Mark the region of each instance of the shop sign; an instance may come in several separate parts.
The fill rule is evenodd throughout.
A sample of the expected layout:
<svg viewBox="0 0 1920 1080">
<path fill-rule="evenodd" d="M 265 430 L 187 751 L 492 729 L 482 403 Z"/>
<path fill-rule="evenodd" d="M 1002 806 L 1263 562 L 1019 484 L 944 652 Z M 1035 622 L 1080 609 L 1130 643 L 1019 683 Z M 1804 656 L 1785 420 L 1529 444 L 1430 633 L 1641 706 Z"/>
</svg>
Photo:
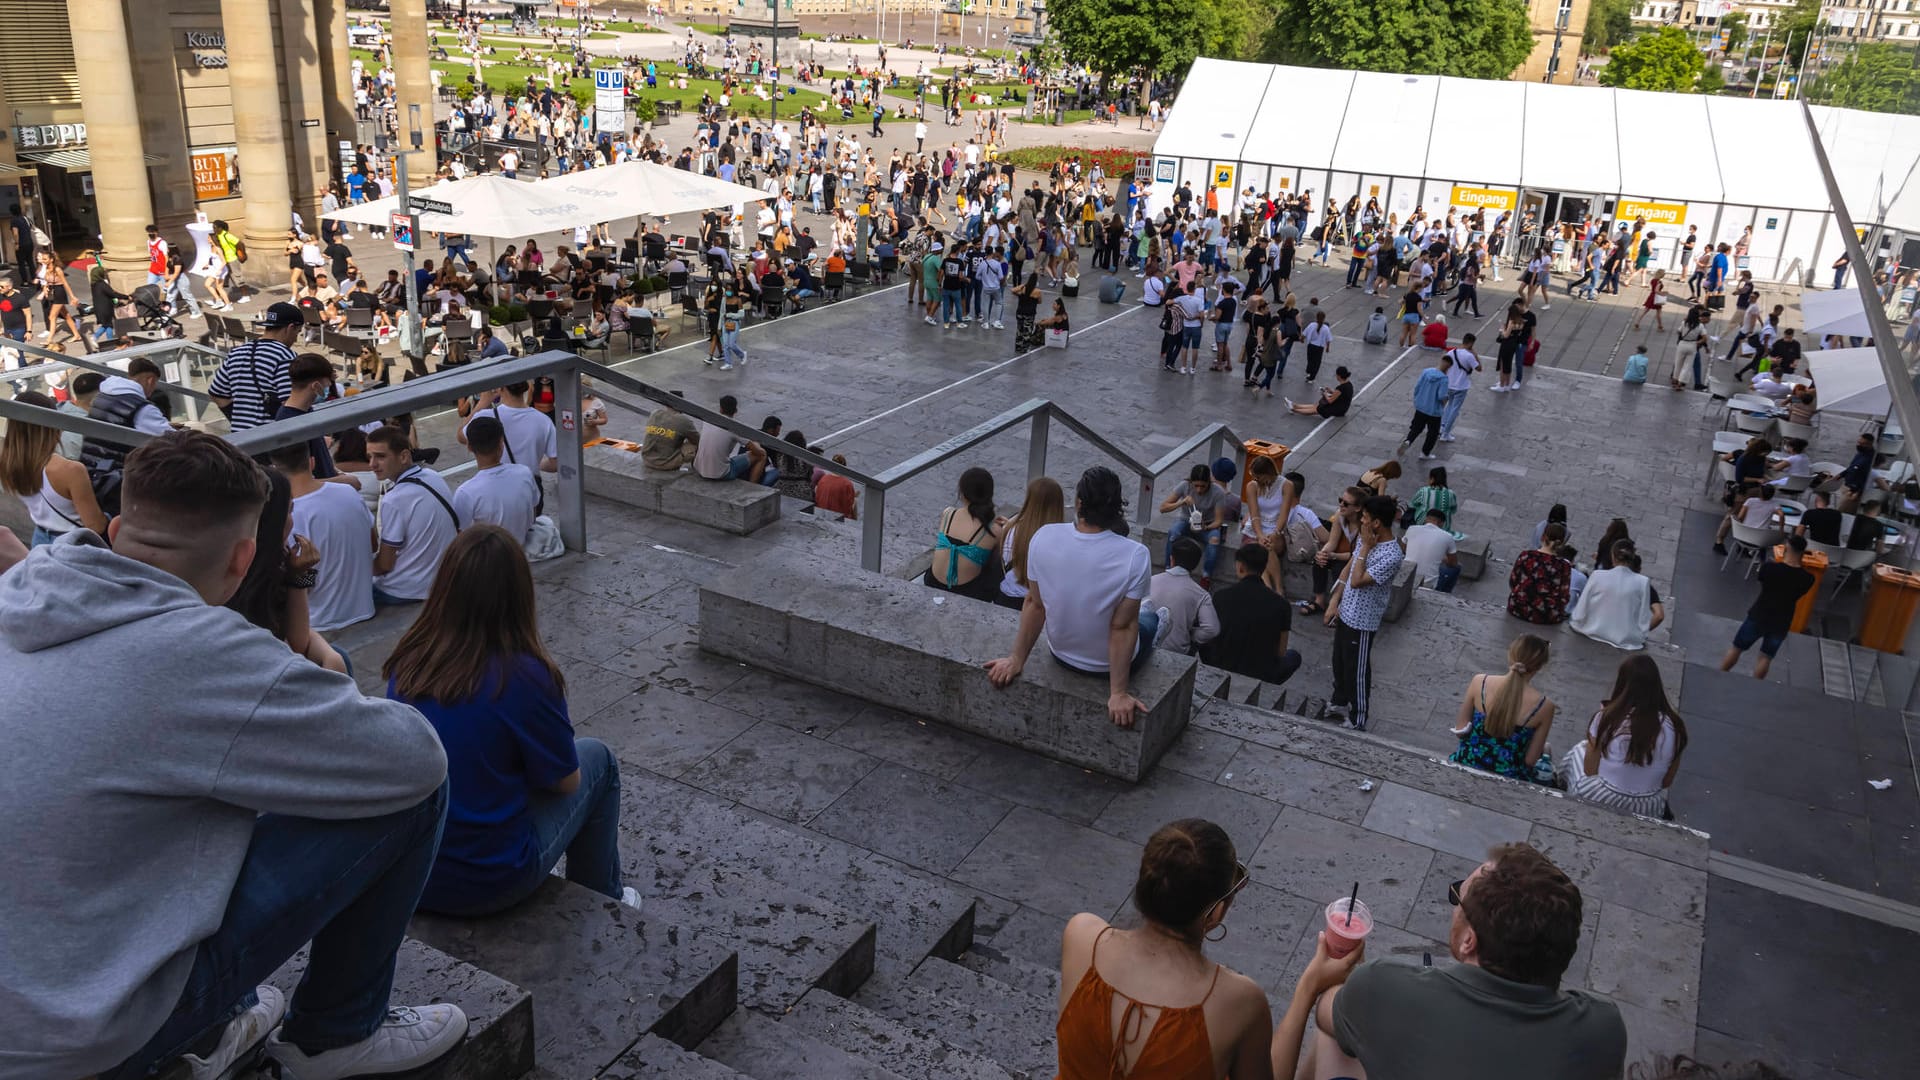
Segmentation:
<svg viewBox="0 0 1920 1080">
<path fill-rule="evenodd" d="M 1502 212 L 1512 211 L 1517 201 L 1517 191 L 1510 189 L 1500 189 L 1455 185 L 1452 189 L 1451 205 L 1479 209 L 1490 209 Z"/>
<path fill-rule="evenodd" d="M 1232 188 L 1234 183 L 1235 166 L 1230 164 L 1214 165 L 1213 183 L 1216 188 Z"/>
<path fill-rule="evenodd" d="M 232 193 L 227 165 L 228 156 L 225 151 L 211 153 L 196 153 L 191 155 L 196 200 L 205 200 L 226 198 Z"/>
<path fill-rule="evenodd" d="M 1161 183 L 1175 183 L 1177 165 L 1175 159 L 1167 158 L 1165 159 L 1157 159 L 1155 167 L 1155 181 Z"/>
<path fill-rule="evenodd" d="M 1650 224 L 1677 225 L 1684 223 L 1687 216 L 1687 204 L 1654 202 L 1623 198 L 1616 203 L 1615 220 L 1640 220 Z"/>
<path fill-rule="evenodd" d="M 50 149 L 81 146 L 87 144 L 87 126 L 83 123 L 16 126 L 13 130 L 16 147 L 21 150 Z"/>
<path fill-rule="evenodd" d="M 192 52 L 195 64 L 201 68 L 225 68 L 228 64 L 223 30 L 187 30 L 182 32 L 182 44 Z"/>
</svg>

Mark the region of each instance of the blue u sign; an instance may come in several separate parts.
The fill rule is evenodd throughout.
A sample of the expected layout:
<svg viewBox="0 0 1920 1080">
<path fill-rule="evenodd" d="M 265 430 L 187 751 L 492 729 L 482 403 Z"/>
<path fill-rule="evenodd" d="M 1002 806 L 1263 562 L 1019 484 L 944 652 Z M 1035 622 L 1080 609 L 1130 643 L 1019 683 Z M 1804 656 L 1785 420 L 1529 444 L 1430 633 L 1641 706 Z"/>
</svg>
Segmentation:
<svg viewBox="0 0 1920 1080">
<path fill-rule="evenodd" d="M 607 90 L 622 89 L 624 84 L 624 72 L 616 68 L 600 68 L 594 70 L 594 82 L 596 90 Z"/>
</svg>

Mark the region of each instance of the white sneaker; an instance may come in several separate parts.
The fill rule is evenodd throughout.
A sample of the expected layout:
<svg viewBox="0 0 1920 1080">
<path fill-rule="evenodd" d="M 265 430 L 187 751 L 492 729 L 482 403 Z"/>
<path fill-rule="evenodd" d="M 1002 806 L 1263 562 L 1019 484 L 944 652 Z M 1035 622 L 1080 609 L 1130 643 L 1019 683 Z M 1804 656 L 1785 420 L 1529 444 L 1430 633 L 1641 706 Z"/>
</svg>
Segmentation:
<svg viewBox="0 0 1920 1080">
<path fill-rule="evenodd" d="M 936 325 L 936 320 L 930 316 L 924 318 L 924 321 L 929 325 Z"/>
<path fill-rule="evenodd" d="M 1494 392 L 1499 393 L 1508 391 L 1508 387 L 1504 386 L 1496 385 L 1490 388 L 1490 392 Z"/>
<path fill-rule="evenodd" d="M 283 1080 L 327 1080 L 408 1072 L 435 1061 L 457 1046 L 467 1032 L 467 1018 L 458 1007 L 448 1003 L 390 1009 L 383 1024 L 365 1041 L 310 1056 L 276 1035 L 268 1041 L 268 1053 L 281 1065 Z"/>
<path fill-rule="evenodd" d="M 192 1080 L 224 1080 L 237 1064 L 243 1064 L 279 1025 L 286 1011 L 287 1005 L 284 995 L 275 986 L 262 984 L 256 990 L 258 1000 L 255 1005 L 229 1021 L 216 1047 L 203 1058 L 192 1055 L 182 1055 L 181 1060 L 187 1064 Z"/>
<path fill-rule="evenodd" d="M 1422 461 L 1435 459 L 1438 455 L 1431 453 L 1426 453 L 1422 452 L 1417 458 Z"/>
<path fill-rule="evenodd" d="M 721 362 L 718 366 L 721 371 L 728 371 L 733 369 L 733 364 L 729 362 Z"/>
<path fill-rule="evenodd" d="M 1288 410 L 1291 411 L 1294 407 L 1294 403 L 1291 398 L 1283 396 L 1281 400 Z"/>
<path fill-rule="evenodd" d="M 1455 437 L 1450 434 L 1439 435 L 1438 442 L 1447 442 L 1449 443 L 1455 441 Z"/>
<path fill-rule="evenodd" d="M 1508 387 L 1509 391 L 1514 392 L 1521 391 L 1523 383 L 1515 382 Z"/>
<path fill-rule="evenodd" d="M 623 892 L 620 902 L 624 905 L 639 913 L 643 908 L 643 899 L 633 887 L 623 887 Z"/>
<path fill-rule="evenodd" d="M 992 324 L 994 329 L 999 330 L 1005 329 L 1004 322 L 996 321 Z"/>
<path fill-rule="evenodd" d="M 1155 638 L 1153 643 L 1157 648 L 1171 630 L 1171 617 L 1169 608 L 1163 606 L 1156 609 L 1158 621 Z"/>
</svg>

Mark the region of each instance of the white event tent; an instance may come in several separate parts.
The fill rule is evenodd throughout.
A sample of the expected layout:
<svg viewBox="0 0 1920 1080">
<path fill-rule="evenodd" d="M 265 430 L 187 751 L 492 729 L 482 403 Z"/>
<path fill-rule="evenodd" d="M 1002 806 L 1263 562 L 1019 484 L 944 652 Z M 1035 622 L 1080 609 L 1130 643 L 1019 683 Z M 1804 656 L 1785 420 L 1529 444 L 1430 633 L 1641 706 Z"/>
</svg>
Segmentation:
<svg viewBox="0 0 1920 1080">
<path fill-rule="evenodd" d="M 1778 101 L 1537 83 L 1292 67 L 1203 59 L 1194 63 L 1154 147 L 1150 205 L 1159 210 L 1181 185 L 1220 187 L 1223 207 L 1236 192 L 1313 193 L 1316 215 L 1331 201 L 1374 198 L 1403 221 L 1417 206 L 1442 216 L 1449 206 L 1519 211 L 1531 206 L 1544 222 L 1645 217 L 1655 233 L 1660 263 L 1677 270 L 1679 241 L 1692 226 L 1703 240 L 1734 242 L 1751 228 L 1747 267 L 1758 279 L 1826 284 L 1843 247 L 1798 101 Z M 1920 236 L 1920 118 L 1819 107 L 1812 111 L 1855 224 L 1870 231 L 1868 252 L 1900 256 L 1907 235 Z"/>
<path fill-rule="evenodd" d="M 720 207 L 739 208 L 769 197 L 759 190 L 699 174 L 647 162 L 628 162 L 530 182 L 489 174 L 438 183 L 412 193 L 417 197 L 448 205 L 453 213 L 421 213 L 419 227 L 424 231 L 498 238 L 531 236 L 643 215 L 661 216 Z M 325 217 L 366 225 L 386 225 L 400 206 L 397 196 L 341 208 Z"/>
</svg>

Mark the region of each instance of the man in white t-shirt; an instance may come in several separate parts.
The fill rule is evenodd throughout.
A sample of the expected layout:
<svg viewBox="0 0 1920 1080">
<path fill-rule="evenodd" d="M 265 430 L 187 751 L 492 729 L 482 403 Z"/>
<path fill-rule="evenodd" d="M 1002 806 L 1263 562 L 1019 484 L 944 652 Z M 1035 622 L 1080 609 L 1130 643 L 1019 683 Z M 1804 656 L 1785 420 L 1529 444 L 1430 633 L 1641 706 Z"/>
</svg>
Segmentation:
<svg viewBox="0 0 1920 1080">
<path fill-rule="evenodd" d="M 1471 387 L 1471 377 L 1481 366 L 1473 350 L 1476 336 L 1470 333 L 1463 336 L 1460 346 L 1448 351 L 1444 356 L 1451 362 L 1447 370 L 1447 395 L 1443 406 L 1438 441 L 1445 442 L 1455 441 L 1451 431 L 1464 405 L 1464 401 Z"/>
<path fill-rule="evenodd" d="M 527 404 L 531 386 L 526 382 L 515 382 L 493 393 L 483 393 L 477 399 L 457 437 L 463 445 L 468 443 L 467 427 L 479 416 L 491 416 L 500 423 L 505 433 L 505 454 L 507 462 L 524 466 L 534 473 L 537 487 L 539 473 L 557 472 L 558 439 L 553 421 L 545 414 Z"/>
<path fill-rule="evenodd" d="M 1019 676 L 1032 649 L 1044 629 L 1049 650 L 1063 666 L 1092 675 L 1107 674 L 1109 682 L 1108 717 L 1117 727 L 1130 728 L 1146 707 L 1130 693 L 1130 674 L 1144 664 L 1153 648 L 1158 626 L 1157 613 L 1140 610 L 1151 588 L 1151 560 L 1145 547 L 1125 536 L 1125 506 L 1120 481 L 1112 471 L 1098 465 L 1082 475 L 1075 492 L 1077 521 L 1043 526 L 1030 539 L 1025 565 L 1029 586 L 1011 655 L 986 664 L 991 682 L 1002 689 Z"/>
<path fill-rule="evenodd" d="M 311 629 L 318 632 L 329 632 L 371 618 L 375 612 L 372 586 L 375 533 L 373 516 L 356 488 L 349 484 L 323 482 L 313 476 L 313 460 L 308 442 L 302 441 L 274 450 L 269 457 L 273 468 L 287 478 L 292 498 L 289 514 L 292 533 L 309 541 L 320 554 L 313 584 L 307 589 Z"/>
<path fill-rule="evenodd" d="M 456 490 L 452 501 L 456 516 L 462 528 L 477 523 L 498 525 L 524 544 L 536 514 L 538 487 L 533 474 L 525 466 L 502 461 L 505 443 L 503 426 L 490 414 L 481 414 L 471 419 L 466 428 L 467 441 L 477 467 L 476 473 Z"/>
<path fill-rule="evenodd" d="M 1437 576 L 1442 567 L 1458 567 L 1457 542 L 1451 532 L 1444 528 L 1445 514 L 1437 510 L 1430 510 L 1424 521 L 1407 529 L 1402 538 L 1406 560 L 1414 565 L 1420 582 L 1425 583 L 1431 580 L 1438 586 Z M 1439 591 L 1452 591 L 1450 581 L 1447 587 Z"/>
<path fill-rule="evenodd" d="M 746 480 L 772 487 L 778 478 L 778 470 L 769 468 L 767 453 L 757 443 L 747 442 L 738 454 L 734 452 L 741 442 L 730 432 L 714 424 L 701 422 L 693 462 L 693 471 L 702 478 L 715 481 Z M 734 395 L 723 395 L 719 401 L 719 412 L 731 420 L 737 417 L 738 403 Z"/>
<path fill-rule="evenodd" d="M 436 471 L 414 464 L 408 435 L 397 427 L 384 426 L 367 437 L 369 461 L 379 478 L 392 484 L 381 503 L 373 565 L 373 598 L 377 604 L 404 604 L 422 600 L 428 595 L 443 553 L 459 531 L 449 487 Z"/>
</svg>

